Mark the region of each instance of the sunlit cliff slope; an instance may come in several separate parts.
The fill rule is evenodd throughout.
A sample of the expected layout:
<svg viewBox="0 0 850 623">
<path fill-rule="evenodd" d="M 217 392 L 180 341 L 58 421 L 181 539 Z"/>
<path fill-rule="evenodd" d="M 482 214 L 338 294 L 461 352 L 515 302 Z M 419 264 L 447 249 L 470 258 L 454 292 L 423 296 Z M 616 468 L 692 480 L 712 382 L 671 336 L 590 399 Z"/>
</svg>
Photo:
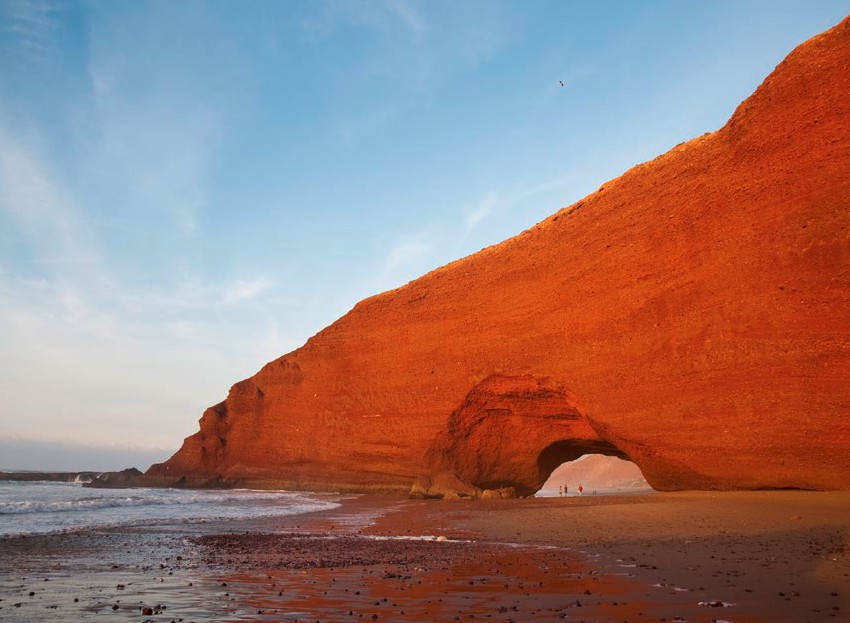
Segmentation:
<svg viewBox="0 0 850 623">
<path fill-rule="evenodd" d="M 204 412 L 199 429 L 169 461 L 151 467 L 147 476 L 165 482 L 276 485 L 305 488 L 370 490 L 408 489 L 417 477 L 449 470 L 476 487 L 514 485 L 521 491 L 535 490 L 561 461 L 592 451 L 632 459 L 654 488 L 773 488 L 847 489 L 850 483 L 850 21 L 846 20 L 795 49 L 718 131 L 697 138 L 604 184 L 598 191 L 513 238 L 434 271 L 401 288 L 365 300 L 298 349 L 266 365 L 256 375 L 233 386 L 226 400 Z"/>
</svg>

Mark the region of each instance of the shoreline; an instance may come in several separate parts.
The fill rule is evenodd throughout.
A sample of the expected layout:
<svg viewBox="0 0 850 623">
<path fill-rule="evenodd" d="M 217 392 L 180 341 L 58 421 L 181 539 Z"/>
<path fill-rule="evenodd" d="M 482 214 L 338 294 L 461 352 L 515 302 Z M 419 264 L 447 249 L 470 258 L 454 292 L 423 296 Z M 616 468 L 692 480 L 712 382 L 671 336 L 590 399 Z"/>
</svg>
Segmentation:
<svg viewBox="0 0 850 623">
<path fill-rule="evenodd" d="M 362 621 L 418 621 L 486 618 L 495 621 L 688 621 L 692 622 L 847 621 L 850 592 L 850 494 L 787 491 L 719 493 L 686 493 L 507 500 L 412 500 L 399 496 L 339 496 L 340 508 L 293 516 L 80 531 L 73 533 L 0 539 L 0 621 L 63 621 L 108 615 L 114 621 Z"/>
</svg>

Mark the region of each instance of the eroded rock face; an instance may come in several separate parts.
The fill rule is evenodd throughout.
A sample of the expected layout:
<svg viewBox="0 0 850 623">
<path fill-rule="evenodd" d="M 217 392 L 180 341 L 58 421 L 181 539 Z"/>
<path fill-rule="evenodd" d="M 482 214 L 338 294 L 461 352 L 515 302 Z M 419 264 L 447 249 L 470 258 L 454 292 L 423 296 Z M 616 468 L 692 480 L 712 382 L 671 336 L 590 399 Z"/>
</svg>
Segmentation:
<svg viewBox="0 0 850 623">
<path fill-rule="evenodd" d="M 432 473 L 451 471 L 463 481 L 484 489 L 515 488 L 520 495 L 528 495 L 538 490 L 554 469 L 564 462 L 574 460 L 587 453 L 623 454 L 595 431 L 570 392 L 548 378 L 539 378 L 529 375 L 516 376 L 492 375 L 474 387 L 457 410 L 451 414 L 445 430 L 437 438 L 428 455 L 428 471 Z"/>
<path fill-rule="evenodd" d="M 147 477 L 164 482 L 179 478 L 319 489 L 408 489 L 418 476 L 449 469 L 470 485 L 490 489 L 508 485 L 522 491 L 542 482 L 551 463 L 590 443 L 637 462 L 650 484 L 657 489 L 792 487 L 839 490 L 850 486 L 850 122 L 850 24 L 847 20 L 796 49 L 736 111 L 724 128 L 685 143 L 605 184 L 596 192 L 514 238 L 432 272 L 402 288 L 367 299 L 299 349 L 265 366 L 253 377 L 234 386 L 225 402 L 205 412 L 199 431 L 167 462 L 151 467 Z"/>
</svg>

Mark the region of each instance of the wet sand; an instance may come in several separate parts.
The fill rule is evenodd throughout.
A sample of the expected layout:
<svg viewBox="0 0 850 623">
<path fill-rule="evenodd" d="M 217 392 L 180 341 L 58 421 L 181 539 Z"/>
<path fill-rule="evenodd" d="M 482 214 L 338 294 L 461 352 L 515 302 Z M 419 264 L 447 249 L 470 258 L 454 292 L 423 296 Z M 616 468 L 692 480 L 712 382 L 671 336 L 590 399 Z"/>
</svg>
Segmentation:
<svg viewBox="0 0 850 623">
<path fill-rule="evenodd" d="M 805 622 L 850 620 L 850 493 L 769 492 L 689 493 L 493 501 L 420 501 L 376 497 L 344 498 L 340 509 L 307 515 L 248 521 L 127 528 L 0 540 L 0 621 L 60 621 L 96 619 L 115 621 L 442 621 L 482 619 L 501 622 L 550 621 Z"/>
<path fill-rule="evenodd" d="M 641 587 L 632 601 L 651 604 L 669 599 L 682 606 L 668 621 L 678 617 L 693 621 L 850 621 L 850 492 L 763 491 L 759 492 L 700 492 L 505 501 L 449 502 L 423 513 L 421 509 L 409 514 L 416 530 L 427 525 L 439 531 L 481 538 L 573 548 L 585 555 L 603 573 L 625 573 Z M 656 608 L 657 618 L 647 617 L 649 606 L 612 620 L 661 620 L 668 607 Z M 728 607 L 702 606 L 710 615 L 692 607 L 700 602 L 736 604 Z"/>
</svg>

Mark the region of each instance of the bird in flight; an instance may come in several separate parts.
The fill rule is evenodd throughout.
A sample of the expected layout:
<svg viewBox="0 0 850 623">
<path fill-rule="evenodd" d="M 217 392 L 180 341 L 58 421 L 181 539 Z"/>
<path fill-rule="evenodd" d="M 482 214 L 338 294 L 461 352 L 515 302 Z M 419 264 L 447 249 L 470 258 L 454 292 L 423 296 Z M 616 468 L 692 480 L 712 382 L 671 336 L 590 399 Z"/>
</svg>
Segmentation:
<svg viewBox="0 0 850 623">
<path fill-rule="evenodd" d="M 559 80 L 560 86 L 563 87 L 565 86 L 563 81 L 561 80 Z"/>
</svg>

